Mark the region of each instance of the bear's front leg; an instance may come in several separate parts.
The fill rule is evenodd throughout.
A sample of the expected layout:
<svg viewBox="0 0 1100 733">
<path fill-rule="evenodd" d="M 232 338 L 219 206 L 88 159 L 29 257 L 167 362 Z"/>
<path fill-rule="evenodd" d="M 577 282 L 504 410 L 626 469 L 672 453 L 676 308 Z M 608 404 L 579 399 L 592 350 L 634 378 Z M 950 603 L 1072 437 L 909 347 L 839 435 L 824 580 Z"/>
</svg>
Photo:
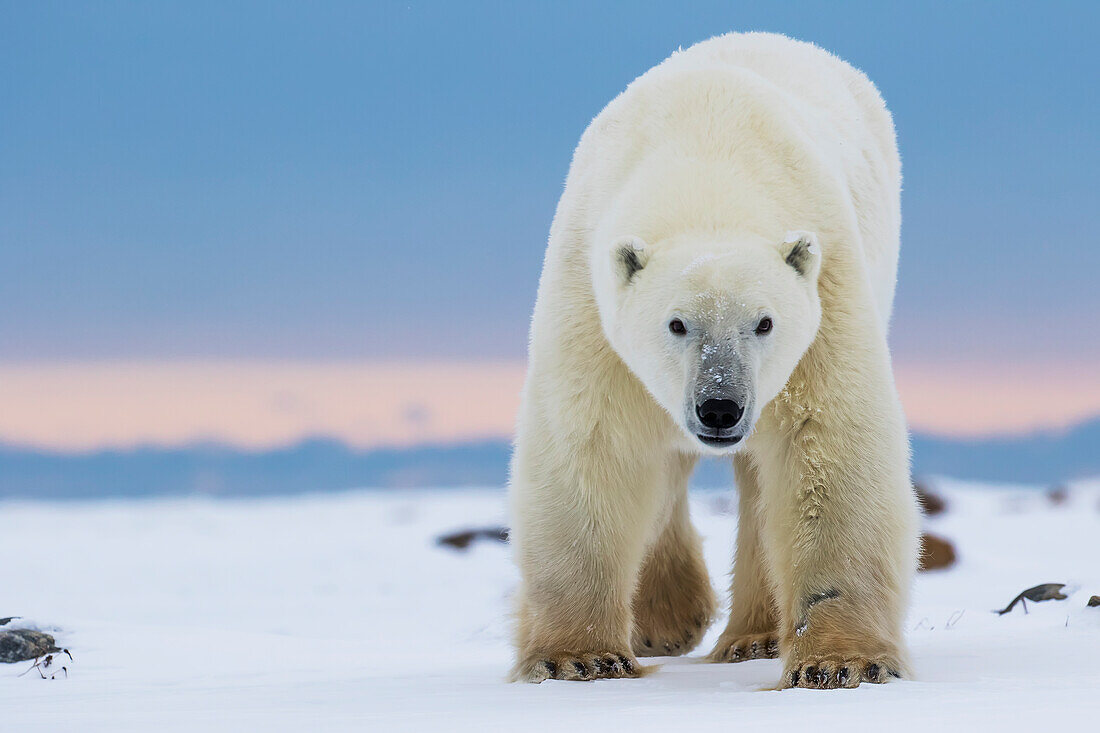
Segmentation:
<svg viewBox="0 0 1100 733">
<path fill-rule="evenodd" d="M 815 401 L 812 390 L 786 391 L 777 399 L 774 422 L 762 432 L 757 459 L 764 492 L 764 540 L 780 613 L 780 650 L 786 664 L 780 686 L 819 688 L 856 687 L 862 682 L 880 683 L 909 673 L 902 626 L 917 554 L 917 510 L 909 480 L 906 438 L 900 409 L 891 383 L 881 384 L 876 395 L 873 382 L 858 393 L 862 401 Z"/>
<path fill-rule="evenodd" d="M 643 564 L 632 604 L 634 617 L 632 645 L 638 656 L 669 656 L 687 654 L 697 645 L 711 623 L 717 603 L 702 552 L 701 541 L 690 520 L 687 493 L 687 483 L 695 459 L 681 459 L 680 477 L 673 488 L 675 499 L 670 517 Z"/>
<path fill-rule="evenodd" d="M 656 488 L 660 471 L 641 457 L 627 456 L 608 458 L 615 446 L 590 444 L 559 451 L 545 450 L 546 442 L 520 439 L 517 443 L 512 482 L 513 540 L 522 578 L 518 601 L 517 659 L 511 675 L 515 681 L 540 682 L 545 679 L 582 680 L 641 676 L 644 672 L 633 653 L 631 643 L 632 621 L 631 600 L 644 556 L 660 514 L 667 511 L 667 498 Z M 539 446 L 528 453 L 527 445 Z"/>
<path fill-rule="evenodd" d="M 713 662 L 736 662 L 779 657 L 779 627 L 773 594 L 763 556 L 764 551 L 760 537 L 761 502 L 757 470 L 748 456 L 743 453 L 735 456 L 734 463 L 739 499 L 739 510 L 736 551 L 730 591 L 730 612 L 726 628 L 708 657 Z"/>
</svg>

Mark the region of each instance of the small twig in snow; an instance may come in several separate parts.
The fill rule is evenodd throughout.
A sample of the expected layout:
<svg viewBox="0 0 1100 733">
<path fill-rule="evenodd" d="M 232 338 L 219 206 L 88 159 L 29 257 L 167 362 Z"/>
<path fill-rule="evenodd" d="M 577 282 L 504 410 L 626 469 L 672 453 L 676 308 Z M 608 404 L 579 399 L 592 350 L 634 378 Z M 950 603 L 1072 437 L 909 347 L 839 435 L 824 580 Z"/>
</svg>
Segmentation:
<svg viewBox="0 0 1100 733">
<path fill-rule="evenodd" d="M 1011 611 L 1017 603 L 1022 603 L 1026 615 L 1028 613 L 1027 609 L 1026 600 L 1030 600 L 1034 602 L 1039 602 L 1049 600 L 1063 600 L 1068 597 L 1060 591 L 1066 584 L 1054 583 L 1048 583 L 1032 587 L 1023 591 L 1017 596 L 1004 609 L 992 611 L 999 615 L 1003 615 Z"/>
<path fill-rule="evenodd" d="M 951 617 L 948 620 L 945 625 L 945 629 L 950 629 L 961 619 L 965 612 L 964 608 L 953 613 Z"/>
<path fill-rule="evenodd" d="M 47 675 L 45 671 L 50 668 L 54 660 L 55 652 L 44 656 L 35 658 L 34 663 L 26 670 L 17 676 L 21 677 L 34 670 L 38 671 L 41 679 L 56 679 L 57 674 L 64 673 L 66 680 L 68 676 L 67 666 L 63 666 Z M 71 653 L 66 649 L 62 649 L 57 650 L 56 654 L 64 653 L 72 661 L 73 659 Z"/>
</svg>

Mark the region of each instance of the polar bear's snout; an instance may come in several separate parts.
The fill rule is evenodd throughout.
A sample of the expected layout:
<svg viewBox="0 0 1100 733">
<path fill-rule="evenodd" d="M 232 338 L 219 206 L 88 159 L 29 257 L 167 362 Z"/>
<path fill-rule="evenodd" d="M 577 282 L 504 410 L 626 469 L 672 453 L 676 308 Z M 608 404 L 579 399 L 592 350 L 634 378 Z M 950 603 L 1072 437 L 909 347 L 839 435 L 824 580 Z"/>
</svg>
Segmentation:
<svg viewBox="0 0 1100 733">
<path fill-rule="evenodd" d="M 727 395 L 711 396 L 704 393 L 695 397 L 689 411 L 695 413 L 689 417 L 689 429 L 698 441 L 708 448 L 721 450 L 733 448 L 744 438 L 748 431 L 745 425 L 744 417 L 747 411 L 743 401 L 732 399 Z"/>
<path fill-rule="evenodd" d="M 738 444 L 751 431 L 754 381 L 755 344 L 746 341 L 727 323 L 708 323 L 698 348 L 693 377 L 689 379 L 685 396 L 684 414 L 686 431 L 707 448 L 725 453 Z M 705 319 L 695 318 L 701 324 Z"/>
<path fill-rule="evenodd" d="M 733 428 L 740 420 L 743 413 L 743 408 L 731 399 L 720 399 L 710 398 L 696 405 L 696 413 L 703 426 L 719 432 Z"/>
<path fill-rule="evenodd" d="M 742 439 L 743 433 L 734 433 L 735 428 L 741 420 L 744 413 L 743 407 L 733 400 L 724 398 L 709 398 L 695 405 L 696 416 L 706 432 L 697 432 L 697 438 L 706 445 L 718 448 L 735 445 Z"/>
</svg>

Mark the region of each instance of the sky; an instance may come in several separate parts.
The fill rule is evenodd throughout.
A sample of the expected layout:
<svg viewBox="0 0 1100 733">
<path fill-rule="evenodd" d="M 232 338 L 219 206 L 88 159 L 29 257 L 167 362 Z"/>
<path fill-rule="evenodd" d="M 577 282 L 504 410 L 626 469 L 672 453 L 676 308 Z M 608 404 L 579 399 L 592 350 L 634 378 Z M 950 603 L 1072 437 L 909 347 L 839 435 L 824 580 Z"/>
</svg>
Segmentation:
<svg viewBox="0 0 1100 733">
<path fill-rule="evenodd" d="M 262 415 L 230 432 L 224 412 L 211 407 L 192 429 L 176 385 L 193 378 L 199 395 L 216 403 L 285 369 L 299 375 L 291 391 L 320 415 L 265 441 L 321 432 L 365 444 L 479 437 L 491 421 L 506 435 L 516 396 L 497 397 L 520 375 L 546 234 L 575 143 L 591 118 L 631 80 L 680 47 L 729 30 L 771 30 L 816 42 L 869 73 L 895 115 L 904 169 L 902 258 L 891 338 L 903 398 L 916 427 L 933 432 L 983 434 L 1064 425 L 1100 411 L 1100 290 L 1093 285 L 1099 268 L 1100 53 L 1093 37 L 1100 15 L 1096 3 L 484 3 L 2 2 L 0 9 L 0 374 L 9 376 L 0 440 L 64 447 L 215 438 L 252 445 L 266 435 Z M 135 426 L 124 434 L 96 421 L 108 392 L 103 371 L 115 380 L 139 374 L 161 401 L 109 402 Z M 445 398 L 394 376 L 413 370 L 431 384 L 450 379 Z M 340 414 L 329 397 L 345 377 Z M 513 381 L 481 379 L 500 367 Z"/>
</svg>

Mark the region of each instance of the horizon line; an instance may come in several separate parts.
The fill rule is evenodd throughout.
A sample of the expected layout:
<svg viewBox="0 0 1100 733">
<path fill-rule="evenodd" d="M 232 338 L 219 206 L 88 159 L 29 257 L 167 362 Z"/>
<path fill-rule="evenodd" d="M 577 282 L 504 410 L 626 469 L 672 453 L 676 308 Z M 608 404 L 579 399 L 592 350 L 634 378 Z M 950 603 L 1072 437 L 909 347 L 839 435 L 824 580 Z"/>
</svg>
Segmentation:
<svg viewBox="0 0 1100 733">
<path fill-rule="evenodd" d="M 454 444 L 511 439 L 525 372 L 525 361 L 502 359 L 387 359 L 383 360 L 219 359 L 184 360 L 144 359 L 0 362 L 0 443 L 44 450 L 83 451 L 210 444 L 258 450 L 290 446 L 320 435 L 359 449 Z M 1100 416 L 1100 385 L 1094 377 L 1098 364 L 1060 360 L 992 364 L 975 360 L 921 363 L 901 360 L 895 363 L 895 374 L 911 433 L 949 439 L 988 439 L 1063 431 Z"/>
<path fill-rule="evenodd" d="M 145 452 L 177 452 L 222 451 L 233 454 L 261 456 L 269 454 L 296 450 L 310 444 L 323 444 L 335 446 L 359 455 L 412 452 L 423 450 L 454 450 L 512 444 L 513 436 L 509 435 L 476 437 L 446 441 L 432 441 L 408 443 L 381 443 L 364 446 L 358 446 L 337 435 L 317 433 L 302 436 L 289 442 L 258 446 L 251 446 L 216 440 L 199 439 L 176 443 L 141 442 L 130 444 L 109 444 L 88 448 L 63 448 L 11 441 L 0 438 L 0 452 L 16 453 L 63 458 L 94 457 L 109 454 L 127 454 Z M 929 440 L 961 444 L 983 445 L 1014 442 L 1022 440 L 1059 438 L 1100 422 L 1100 412 L 1072 423 L 1061 427 L 1041 428 L 1028 432 L 985 435 L 959 435 L 943 434 L 911 429 L 907 431 L 910 439 Z"/>
</svg>

